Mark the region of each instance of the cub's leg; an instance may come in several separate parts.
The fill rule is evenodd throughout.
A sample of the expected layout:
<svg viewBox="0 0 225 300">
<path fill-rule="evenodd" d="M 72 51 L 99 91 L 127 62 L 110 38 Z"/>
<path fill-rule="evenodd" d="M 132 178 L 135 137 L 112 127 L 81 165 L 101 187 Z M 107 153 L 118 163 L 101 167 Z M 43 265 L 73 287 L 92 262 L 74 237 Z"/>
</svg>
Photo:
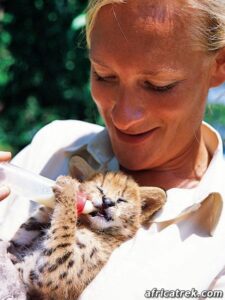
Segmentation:
<svg viewBox="0 0 225 300">
<path fill-rule="evenodd" d="M 77 218 L 76 201 L 76 195 L 79 183 L 75 180 L 68 177 L 60 176 L 57 181 L 54 190 L 56 201 L 56 203 L 52 217 L 51 225 L 47 232 L 46 236 L 41 249 L 37 250 L 34 254 L 25 258 L 24 262 L 17 265 L 18 269 L 27 288 L 31 293 L 38 291 L 43 295 L 53 295 L 57 299 L 67 299 L 67 296 L 71 289 L 71 285 L 73 284 L 73 271 L 71 270 L 74 264 L 74 248 Z"/>
<path fill-rule="evenodd" d="M 40 206 L 25 223 L 23 223 L 17 231 L 14 236 L 9 243 L 8 251 L 12 256 L 12 262 L 17 262 L 21 260 L 25 254 L 32 251 L 36 248 L 36 244 L 45 233 L 45 229 L 50 226 L 50 217 L 52 213 L 52 209 L 48 208 L 44 206 Z"/>
</svg>

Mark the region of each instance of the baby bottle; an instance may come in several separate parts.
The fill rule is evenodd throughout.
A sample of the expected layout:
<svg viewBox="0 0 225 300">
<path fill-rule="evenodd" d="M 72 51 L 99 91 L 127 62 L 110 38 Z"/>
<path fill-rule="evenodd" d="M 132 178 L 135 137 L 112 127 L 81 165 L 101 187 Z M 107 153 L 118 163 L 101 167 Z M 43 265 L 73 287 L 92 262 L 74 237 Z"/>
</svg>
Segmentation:
<svg viewBox="0 0 225 300">
<path fill-rule="evenodd" d="M 2 162 L 4 163 L 0 163 L 0 185 L 6 185 L 10 188 L 11 192 L 20 195 L 45 206 L 53 208 L 55 204 L 55 198 L 52 189 L 56 182 L 40 175 L 31 172 L 7 162 Z M 91 201 L 87 200 L 84 194 L 78 192 L 77 203 L 77 208 L 78 214 L 86 214 L 94 210 L 94 208 Z"/>
</svg>

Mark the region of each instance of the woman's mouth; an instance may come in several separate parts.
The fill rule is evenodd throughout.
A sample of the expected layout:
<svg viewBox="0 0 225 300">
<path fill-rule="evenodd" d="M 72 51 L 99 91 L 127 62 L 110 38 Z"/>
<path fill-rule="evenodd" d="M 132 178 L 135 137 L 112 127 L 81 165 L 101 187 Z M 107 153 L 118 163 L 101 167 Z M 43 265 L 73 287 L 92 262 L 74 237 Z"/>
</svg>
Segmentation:
<svg viewBox="0 0 225 300">
<path fill-rule="evenodd" d="M 115 127 L 116 134 L 119 140 L 123 141 L 124 142 L 133 144 L 140 143 L 144 141 L 153 135 L 158 128 L 159 130 L 159 126 L 148 131 L 143 133 L 133 134 L 128 134 L 123 132 L 116 128 Z"/>
</svg>

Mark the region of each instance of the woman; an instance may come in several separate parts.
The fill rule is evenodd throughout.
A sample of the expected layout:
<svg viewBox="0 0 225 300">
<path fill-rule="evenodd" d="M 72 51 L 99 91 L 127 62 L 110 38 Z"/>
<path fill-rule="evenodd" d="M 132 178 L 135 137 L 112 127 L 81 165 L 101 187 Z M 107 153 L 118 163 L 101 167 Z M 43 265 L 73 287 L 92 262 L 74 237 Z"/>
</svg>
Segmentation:
<svg viewBox="0 0 225 300">
<path fill-rule="evenodd" d="M 164 298 L 166 289 L 173 298 L 177 289 L 187 290 L 194 299 L 205 295 L 200 292 L 210 289 L 225 289 L 223 270 L 225 259 L 223 248 L 225 244 L 225 216 L 222 208 L 225 191 L 222 179 L 225 174 L 225 164 L 223 160 L 221 138 L 209 125 L 202 124 L 205 108 L 208 89 L 225 82 L 225 2 L 218 0 L 191 0 L 177 1 L 159 0 L 98 1 L 92 0 L 89 7 L 87 25 L 87 40 L 90 51 L 92 95 L 106 124 L 107 131 L 95 125 L 75 121 L 55 122 L 42 129 L 35 137 L 31 145 L 26 148 L 14 159 L 14 163 L 52 178 L 68 173 L 68 161 L 71 156 L 78 155 L 86 159 L 90 165 L 100 170 L 103 165 L 110 169 L 120 169 L 132 175 L 139 184 L 160 186 L 167 190 L 168 200 L 163 210 L 154 216 L 148 229 L 139 231 L 136 237 L 114 252 L 107 265 L 84 292 L 79 299 L 143 299 L 153 297 Z M 178 291 L 177 298 L 188 296 Z M 12 215 L 8 214 L 8 220 L 12 220 Z"/>
</svg>

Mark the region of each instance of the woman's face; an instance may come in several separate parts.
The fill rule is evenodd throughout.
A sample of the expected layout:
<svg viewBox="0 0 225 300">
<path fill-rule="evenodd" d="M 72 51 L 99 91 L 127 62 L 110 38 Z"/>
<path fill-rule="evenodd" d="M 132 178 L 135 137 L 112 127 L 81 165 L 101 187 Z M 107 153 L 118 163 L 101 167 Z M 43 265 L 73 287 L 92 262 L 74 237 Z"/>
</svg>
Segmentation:
<svg viewBox="0 0 225 300">
<path fill-rule="evenodd" d="M 188 25 L 188 21 L 182 23 L 172 12 L 169 16 L 165 11 L 153 6 L 149 0 L 137 1 L 133 0 L 126 4 L 108 5 L 102 8 L 98 14 L 91 36 L 90 58 L 91 62 L 91 85 L 93 98 L 96 103 L 108 129 L 114 152 L 120 163 L 124 167 L 131 170 L 142 170 L 152 168 L 161 168 L 166 167 L 167 163 L 188 151 L 199 136 L 199 129 L 203 117 L 208 89 L 210 87 L 213 68 L 212 60 L 205 54 L 195 50 L 183 23 Z"/>
</svg>

